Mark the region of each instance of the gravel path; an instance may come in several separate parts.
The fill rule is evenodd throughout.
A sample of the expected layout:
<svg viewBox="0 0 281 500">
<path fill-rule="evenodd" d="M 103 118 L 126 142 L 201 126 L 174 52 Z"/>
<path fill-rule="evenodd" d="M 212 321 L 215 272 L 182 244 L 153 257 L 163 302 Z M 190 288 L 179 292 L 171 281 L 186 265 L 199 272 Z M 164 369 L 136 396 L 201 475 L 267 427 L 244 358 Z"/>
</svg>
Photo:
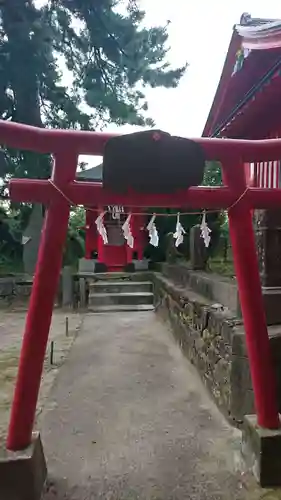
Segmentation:
<svg viewBox="0 0 281 500">
<path fill-rule="evenodd" d="M 51 393 L 50 404 L 46 406 L 40 422 L 50 478 L 44 500 L 92 500 L 96 499 L 115 500 L 199 500 L 237 500 L 265 498 L 269 500 L 280 498 L 268 492 L 258 490 L 252 477 L 242 471 L 238 452 L 240 444 L 240 433 L 229 426 L 210 399 L 205 389 L 193 368 L 182 355 L 166 326 L 152 313 L 112 313 L 108 315 L 89 314 L 84 318 L 83 327 L 71 351 L 69 359 L 61 368 Z"/>
</svg>

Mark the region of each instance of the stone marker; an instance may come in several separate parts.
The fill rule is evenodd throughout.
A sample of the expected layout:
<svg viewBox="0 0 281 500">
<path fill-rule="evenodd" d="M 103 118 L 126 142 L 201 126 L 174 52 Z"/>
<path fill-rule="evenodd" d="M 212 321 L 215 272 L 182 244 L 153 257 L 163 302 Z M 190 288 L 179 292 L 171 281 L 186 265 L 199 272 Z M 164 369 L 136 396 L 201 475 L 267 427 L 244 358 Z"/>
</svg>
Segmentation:
<svg viewBox="0 0 281 500">
<path fill-rule="evenodd" d="M 65 266 L 62 271 L 62 303 L 63 307 L 73 306 L 73 295 L 74 291 L 73 282 L 73 274 L 71 266 Z"/>
<path fill-rule="evenodd" d="M 86 287 L 86 279 L 84 278 L 80 278 L 79 281 L 80 300 L 80 306 L 81 308 L 85 308 L 87 304 Z"/>
<path fill-rule="evenodd" d="M 42 205 L 36 203 L 33 207 L 29 221 L 29 222 L 22 236 L 23 248 L 23 258 L 24 270 L 26 274 L 30 275 L 34 274 L 37 258 L 43 223 L 44 218 L 43 215 Z"/>
<path fill-rule="evenodd" d="M 207 262 L 207 253 L 205 245 L 202 237 L 201 236 L 201 229 L 199 224 L 194 226 L 190 230 L 190 258 L 191 268 L 194 270 L 205 270 Z"/>
</svg>

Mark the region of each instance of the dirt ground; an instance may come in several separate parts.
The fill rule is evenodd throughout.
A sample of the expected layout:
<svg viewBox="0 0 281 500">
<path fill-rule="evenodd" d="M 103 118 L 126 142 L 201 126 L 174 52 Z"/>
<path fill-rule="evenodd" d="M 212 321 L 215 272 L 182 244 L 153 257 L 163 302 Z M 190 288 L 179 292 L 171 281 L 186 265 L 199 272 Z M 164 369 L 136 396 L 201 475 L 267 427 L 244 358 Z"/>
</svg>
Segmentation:
<svg viewBox="0 0 281 500">
<path fill-rule="evenodd" d="M 194 368 L 184 357 L 176 344 L 170 331 L 152 312 L 138 313 L 87 314 L 82 317 L 78 314 L 54 311 L 38 406 L 36 428 L 41 431 L 49 474 L 44 500 L 232 500 L 281 500 L 281 491 L 261 490 L 250 473 L 245 469 L 240 457 L 240 432 L 229 425 L 213 403 Z M 0 432 L 2 437 L 6 432 L 25 319 L 25 310 L 0 311 Z M 50 344 L 54 341 L 54 364 L 50 364 Z M 66 336 L 66 315 L 69 322 L 69 332 Z"/>
<path fill-rule="evenodd" d="M 18 309 L 8 310 L 1 309 L 0 312 L 0 436 L 1 442 L 6 433 L 9 417 L 10 408 L 12 400 L 17 369 L 25 322 L 26 311 L 22 307 Z M 39 416 L 54 381 L 59 368 L 65 359 L 80 327 L 82 320 L 80 314 L 68 313 L 64 313 L 60 311 L 55 311 L 53 315 L 51 328 L 45 361 L 37 412 Z M 54 352 L 53 361 L 51 365 L 50 353 L 52 340 L 54 342 L 53 347 Z M 69 330 L 66 336 L 66 317 L 68 317 Z"/>
</svg>

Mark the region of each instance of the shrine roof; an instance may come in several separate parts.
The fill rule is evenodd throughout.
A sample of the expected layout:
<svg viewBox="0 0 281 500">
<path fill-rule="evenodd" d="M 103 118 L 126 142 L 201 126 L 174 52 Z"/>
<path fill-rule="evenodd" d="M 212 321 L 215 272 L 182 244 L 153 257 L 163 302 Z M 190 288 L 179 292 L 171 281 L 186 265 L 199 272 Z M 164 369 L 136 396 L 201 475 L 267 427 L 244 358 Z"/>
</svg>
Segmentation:
<svg viewBox="0 0 281 500">
<path fill-rule="evenodd" d="M 81 171 L 77 174 L 76 178 L 81 181 L 86 181 L 101 182 L 103 178 L 103 165 L 101 164 L 99 165 L 86 170 Z"/>
<path fill-rule="evenodd" d="M 202 136 L 220 137 L 227 127 L 231 136 L 229 124 L 234 122 L 238 111 L 241 119 L 241 108 L 245 116 L 249 111 L 249 106 L 244 110 L 243 106 L 251 100 L 256 91 L 260 91 L 261 85 L 265 82 L 269 84 L 281 66 L 281 20 L 263 19 L 254 19 L 248 14 L 242 14 L 240 23 L 234 26 L 224 65 L 216 92 Z M 259 106 L 264 106 L 261 99 Z"/>
</svg>

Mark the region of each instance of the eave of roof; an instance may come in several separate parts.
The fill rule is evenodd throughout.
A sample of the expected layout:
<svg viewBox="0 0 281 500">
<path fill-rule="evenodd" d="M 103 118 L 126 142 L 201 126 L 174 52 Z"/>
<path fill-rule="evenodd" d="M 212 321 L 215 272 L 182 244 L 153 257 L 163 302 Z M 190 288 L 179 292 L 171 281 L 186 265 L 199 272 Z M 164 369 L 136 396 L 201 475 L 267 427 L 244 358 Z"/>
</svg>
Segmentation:
<svg viewBox="0 0 281 500">
<path fill-rule="evenodd" d="M 103 175 L 102 171 L 103 165 L 101 164 L 99 165 L 86 170 L 84 170 L 78 173 L 76 177 L 81 181 L 85 180 L 86 181 L 90 181 L 97 182 L 102 181 L 103 177 Z"/>
<path fill-rule="evenodd" d="M 255 25 L 237 25 L 236 28 L 237 33 L 241 36 L 242 40 L 243 46 L 244 47 L 251 50 L 263 50 L 277 48 L 281 47 L 281 20 L 267 21 L 266 19 L 263 24 Z"/>
<path fill-rule="evenodd" d="M 234 29 L 228 50 L 220 81 L 203 132 L 202 136 L 214 136 L 220 127 L 225 125 L 226 117 L 232 118 L 231 113 L 231 107 L 228 111 L 225 106 L 228 102 L 228 108 L 234 96 L 236 100 L 235 104 L 239 104 L 251 89 L 247 89 L 243 96 L 243 82 L 246 69 L 251 67 L 250 61 L 251 55 L 244 62 L 243 68 L 236 74 L 232 76 L 233 69 L 235 64 L 237 51 L 242 47 L 253 50 L 254 64 L 257 57 L 257 49 L 261 50 L 281 48 L 281 21 L 272 20 L 254 19 L 250 19 L 246 25 L 236 25 Z M 271 50 L 271 57 L 263 58 L 264 65 L 259 65 L 261 73 L 259 77 L 261 80 L 270 68 L 271 58 L 272 60 L 272 68 L 275 60 L 279 57 L 279 53 Z M 226 95 L 231 90 L 229 86 L 232 82 L 232 98 Z M 233 102 L 232 112 L 236 107 Z M 243 78 L 240 76 L 244 68 Z M 265 73 L 261 74 L 264 68 Z"/>
<path fill-rule="evenodd" d="M 255 90 L 239 107 L 222 126 L 218 132 L 213 134 L 216 137 L 247 138 L 249 139 L 258 138 L 263 138 L 271 132 L 274 125 L 280 126 L 279 116 L 281 116 L 281 103 L 278 97 L 280 93 L 281 71 L 281 64 L 280 68 L 275 70 L 271 77 L 265 80 Z"/>
<path fill-rule="evenodd" d="M 238 51 L 241 45 L 241 39 L 239 35 L 234 31 L 233 31 L 232 35 L 226 56 L 223 68 L 219 82 L 209 114 L 203 131 L 202 136 L 209 136 L 211 131 L 212 127 L 216 121 L 220 108 L 222 104 L 225 92 L 226 92 L 227 84 L 231 77 L 235 63 L 237 51 Z"/>
</svg>

